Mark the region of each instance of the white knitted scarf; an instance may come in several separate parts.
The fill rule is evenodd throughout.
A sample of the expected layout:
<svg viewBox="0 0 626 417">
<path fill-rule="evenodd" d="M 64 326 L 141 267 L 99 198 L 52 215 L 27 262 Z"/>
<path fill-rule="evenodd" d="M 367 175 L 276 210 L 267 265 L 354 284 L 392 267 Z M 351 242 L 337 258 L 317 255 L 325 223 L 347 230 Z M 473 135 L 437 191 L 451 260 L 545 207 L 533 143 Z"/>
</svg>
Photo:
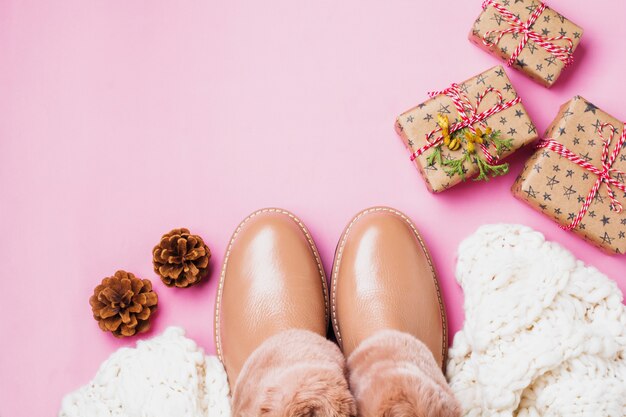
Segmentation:
<svg viewBox="0 0 626 417">
<path fill-rule="evenodd" d="M 170 327 L 162 334 L 149 340 L 137 342 L 137 348 L 121 348 L 110 356 L 100 367 L 95 377 L 90 383 L 65 397 L 58 417 L 138 417 L 142 416 L 159 417 L 230 417 L 229 390 L 225 371 L 216 356 L 206 356 L 193 340 L 186 338 L 181 328 Z"/>
<path fill-rule="evenodd" d="M 455 335 L 447 370 L 451 387 L 462 404 L 465 416 L 579 416 L 626 417 L 626 313 L 621 292 L 615 283 L 592 267 L 588 267 L 559 245 L 545 240 L 543 235 L 527 227 L 516 225 L 488 225 L 481 228 L 460 245 L 456 276 L 465 296 L 465 322 L 462 330 Z"/>
</svg>

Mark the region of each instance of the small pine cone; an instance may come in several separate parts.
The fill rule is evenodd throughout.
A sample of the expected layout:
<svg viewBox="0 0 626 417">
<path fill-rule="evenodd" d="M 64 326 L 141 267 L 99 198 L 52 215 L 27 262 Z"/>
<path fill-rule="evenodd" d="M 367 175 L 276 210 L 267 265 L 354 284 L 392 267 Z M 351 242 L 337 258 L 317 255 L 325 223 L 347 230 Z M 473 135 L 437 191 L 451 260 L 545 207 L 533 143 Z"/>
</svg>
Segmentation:
<svg viewBox="0 0 626 417">
<path fill-rule="evenodd" d="M 137 278 L 131 273 L 122 270 L 116 272 L 114 276 L 105 278 L 95 289 L 89 301 L 92 308 L 93 316 L 98 322 L 100 328 L 104 331 L 110 331 L 117 337 L 129 336 L 147 331 L 150 326 L 150 318 L 157 308 L 158 296 L 152 289 L 150 280 Z"/>
<path fill-rule="evenodd" d="M 163 236 L 160 242 L 153 250 L 153 264 L 155 272 L 160 276 L 165 285 L 170 287 L 174 286 L 184 288 L 198 283 L 208 271 L 208 265 L 211 253 L 201 237 L 196 235 L 191 235 L 189 230 L 185 228 L 180 228 L 171 231 Z"/>
</svg>

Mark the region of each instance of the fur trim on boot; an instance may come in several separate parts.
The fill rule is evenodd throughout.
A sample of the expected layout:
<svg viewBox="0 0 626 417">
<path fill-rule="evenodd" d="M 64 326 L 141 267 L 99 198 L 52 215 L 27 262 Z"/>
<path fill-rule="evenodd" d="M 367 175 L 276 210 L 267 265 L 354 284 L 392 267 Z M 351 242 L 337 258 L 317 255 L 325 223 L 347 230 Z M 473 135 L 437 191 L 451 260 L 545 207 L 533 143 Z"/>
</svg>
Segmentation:
<svg viewBox="0 0 626 417">
<path fill-rule="evenodd" d="M 356 415 L 356 405 L 348 386 L 345 359 L 337 346 L 319 335 L 305 330 L 288 330 L 280 333 L 265 341 L 246 361 L 233 391 L 233 415 L 237 417 L 285 417 L 348 417 Z"/>
<path fill-rule="evenodd" d="M 461 408 L 448 385 L 442 372 L 429 349 L 420 341 L 411 335 L 393 330 L 383 330 L 363 341 L 348 359 L 349 378 L 350 386 L 356 400 L 359 416 L 368 417 L 456 417 L 461 416 Z"/>
</svg>

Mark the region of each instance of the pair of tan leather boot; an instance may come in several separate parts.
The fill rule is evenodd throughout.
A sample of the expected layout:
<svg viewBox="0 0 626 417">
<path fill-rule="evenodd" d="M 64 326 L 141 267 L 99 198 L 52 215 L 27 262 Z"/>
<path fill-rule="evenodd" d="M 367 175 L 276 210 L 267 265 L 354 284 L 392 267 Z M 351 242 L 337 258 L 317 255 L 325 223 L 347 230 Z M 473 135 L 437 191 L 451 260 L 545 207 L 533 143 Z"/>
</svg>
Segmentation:
<svg viewBox="0 0 626 417">
<path fill-rule="evenodd" d="M 385 207 L 374 207 L 361 212 L 352 219 L 341 236 L 335 255 L 331 280 L 328 286 L 318 251 L 306 227 L 296 216 L 282 209 L 264 209 L 251 214 L 236 228 L 226 252 L 216 299 L 215 332 L 217 352 L 229 376 L 234 416 L 458 416 L 459 408 L 442 374 L 447 352 L 447 330 L 445 311 L 434 268 L 422 239 L 410 219 L 399 211 Z M 329 319 L 339 346 L 326 339 Z"/>
</svg>

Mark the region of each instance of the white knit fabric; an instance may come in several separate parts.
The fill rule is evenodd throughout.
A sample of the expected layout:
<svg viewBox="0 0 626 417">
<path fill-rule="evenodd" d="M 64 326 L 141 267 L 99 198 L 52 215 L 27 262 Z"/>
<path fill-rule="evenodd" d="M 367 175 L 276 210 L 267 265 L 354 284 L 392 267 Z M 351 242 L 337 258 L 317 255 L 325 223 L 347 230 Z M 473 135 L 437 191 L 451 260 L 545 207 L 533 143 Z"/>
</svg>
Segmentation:
<svg viewBox="0 0 626 417">
<path fill-rule="evenodd" d="M 455 335 L 447 370 L 451 386 L 463 406 L 465 416 L 579 416 L 626 417 L 626 310 L 622 302 L 623 297 L 617 285 L 593 267 L 588 267 L 559 245 L 545 240 L 543 235 L 527 227 L 515 225 L 488 225 L 481 228 L 460 245 L 456 275 L 465 295 L 465 322 L 462 330 Z"/>
<path fill-rule="evenodd" d="M 115 352 L 101 366 L 95 377 L 90 383 L 65 397 L 58 417 L 225 417 L 230 416 L 229 390 L 225 371 L 216 356 L 206 356 L 193 340 L 186 338 L 181 328 L 170 327 L 162 334 L 149 340 L 137 342 L 137 348 L 122 348 Z"/>
</svg>

